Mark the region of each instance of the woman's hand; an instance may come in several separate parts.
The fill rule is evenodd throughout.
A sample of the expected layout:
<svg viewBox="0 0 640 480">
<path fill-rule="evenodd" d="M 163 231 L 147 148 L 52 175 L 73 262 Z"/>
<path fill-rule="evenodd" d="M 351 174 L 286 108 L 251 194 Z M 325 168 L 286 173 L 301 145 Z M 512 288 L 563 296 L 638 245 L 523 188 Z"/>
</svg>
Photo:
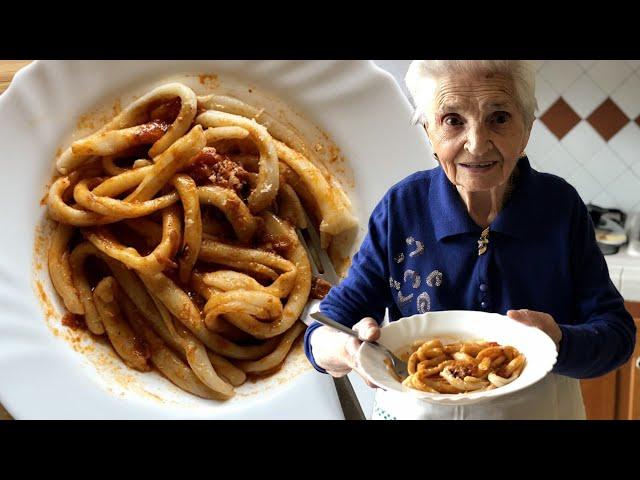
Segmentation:
<svg viewBox="0 0 640 480">
<path fill-rule="evenodd" d="M 549 335 L 556 345 L 556 348 L 559 349 L 559 344 L 562 338 L 562 331 L 552 316 L 546 313 L 524 309 L 520 310 L 511 310 L 507 311 L 507 316 L 524 324 L 536 327 Z"/>
<path fill-rule="evenodd" d="M 367 385 L 373 388 L 378 388 L 366 379 L 356 359 L 356 354 L 362 342 L 357 339 L 329 327 L 323 326 L 316 329 L 311 336 L 310 342 L 316 364 L 327 371 L 332 377 L 341 377 L 354 370 L 362 377 Z M 380 328 L 373 318 L 367 317 L 352 326 L 362 340 L 375 341 L 380 337 Z"/>
</svg>

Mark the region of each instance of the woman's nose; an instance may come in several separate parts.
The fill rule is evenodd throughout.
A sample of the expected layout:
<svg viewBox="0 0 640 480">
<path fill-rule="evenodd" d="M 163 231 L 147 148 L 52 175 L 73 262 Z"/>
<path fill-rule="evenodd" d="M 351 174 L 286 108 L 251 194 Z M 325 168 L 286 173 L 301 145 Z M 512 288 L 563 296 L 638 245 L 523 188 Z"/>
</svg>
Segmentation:
<svg viewBox="0 0 640 480">
<path fill-rule="evenodd" d="M 474 156 L 481 156 L 487 152 L 492 148 L 487 130 L 482 126 L 471 126 L 468 131 L 467 139 L 465 144 L 465 148 L 468 152 L 470 154 Z"/>
</svg>

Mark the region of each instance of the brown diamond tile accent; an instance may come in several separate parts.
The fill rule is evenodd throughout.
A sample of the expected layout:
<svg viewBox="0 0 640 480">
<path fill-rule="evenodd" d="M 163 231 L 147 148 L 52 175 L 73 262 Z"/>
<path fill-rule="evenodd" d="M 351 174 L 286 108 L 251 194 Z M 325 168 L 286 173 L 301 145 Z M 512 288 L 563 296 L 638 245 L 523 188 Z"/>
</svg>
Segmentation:
<svg viewBox="0 0 640 480">
<path fill-rule="evenodd" d="M 594 110 L 587 120 L 602 137 L 606 142 L 622 129 L 630 120 L 622 110 L 608 97 L 601 105 Z"/>
<path fill-rule="evenodd" d="M 640 127 L 640 116 L 638 116 L 635 120 L 635 121 Z"/>
<path fill-rule="evenodd" d="M 556 137 L 560 140 L 572 129 L 580 122 L 580 118 L 570 106 L 560 97 L 540 118 L 542 121 Z"/>
</svg>

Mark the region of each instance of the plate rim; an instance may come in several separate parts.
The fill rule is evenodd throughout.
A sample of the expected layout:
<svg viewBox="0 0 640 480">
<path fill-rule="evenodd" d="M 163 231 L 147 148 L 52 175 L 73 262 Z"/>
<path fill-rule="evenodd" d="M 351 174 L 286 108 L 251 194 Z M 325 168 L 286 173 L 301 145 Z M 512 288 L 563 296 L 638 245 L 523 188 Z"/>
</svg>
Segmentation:
<svg viewBox="0 0 640 480">
<path fill-rule="evenodd" d="M 45 67 L 57 69 L 53 64 L 73 61 L 35 60 L 17 71 L 8 87 L 0 97 L 0 114 L 4 115 L 6 106 L 25 95 L 24 87 L 31 80 L 37 89 L 43 85 L 38 79 Z M 365 78 L 384 88 L 384 101 L 402 105 L 407 112 L 411 111 L 410 103 L 393 76 L 370 60 L 351 60 L 350 62 L 359 64 L 359 69 L 366 73 Z M 0 381 L 0 400 L 7 411 L 15 418 L 38 418 L 42 415 L 33 407 L 41 402 L 23 402 L 23 394 L 14 393 L 9 382 Z M 65 341 L 61 341 L 52 334 L 41 305 L 36 305 L 39 315 L 39 319 L 47 336 L 45 347 L 56 345 L 56 350 L 64 351 L 65 357 L 70 357 L 76 354 Z M 113 415 L 108 418 L 128 418 L 140 408 L 136 405 L 130 405 L 123 408 L 114 406 L 119 399 L 115 399 L 111 406 Z M 0 316 L 0 329 L 7 326 L 11 327 L 10 322 L 5 322 L 5 318 L 10 319 L 25 310 L 16 308 L 10 313 Z M 213 60 L 185 60 L 186 64 L 191 66 L 195 63 L 205 63 L 215 69 L 217 62 L 228 62 L 228 60 L 219 61 Z M 81 369 L 77 359 L 65 358 L 64 363 L 80 372 Z M 165 70 L 171 74 L 190 70 L 189 66 L 184 68 L 178 66 Z M 88 379 L 100 396 L 108 396 L 101 386 Z M 31 288 L 24 295 L 30 303 L 38 301 Z M 136 76 L 124 74 L 118 77 L 120 82 L 134 81 Z M 168 414 L 160 414 L 160 418 L 181 418 L 185 415 L 176 415 L 175 411 Z M 407 129 L 407 133 L 402 138 L 419 137 Z M 61 141 L 66 133 L 60 127 L 58 134 Z M 426 156 L 428 149 L 426 142 L 422 141 L 423 145 L 422 149 Z M 98 418 L 85 413 L 79 418 Z M 360 225 L 366 225 L 366 218 L 359 218 Z M 313 370 L 300 374 L 299 377 L 313 374 Z M 220 415 L 207 415 L 206 418 L 220 418 Z M 183 407 L 179 410 L 183 413 L 191 408 Z M 187 414 L 185 418 L 202 418 Z M 94 105 L 87 105 L 85 111 L 91 109 Z M 78 62 L 90 63 L 96 61 L 80 61 Z M 162 413 L 168 410 L 161 406 Z M 281 395 L 285 393 L 286 388 L 281 390 Z M 28 287 L 33 287 L 31 279 Z M 98 91 L 105 92 L 100 86 Z M 167 59 L 159 62 L 169 62 Z M 286 101 L 286 97 L 279 97 Z M 32 276 L 34 272 L 28 272 Z M 276 394 L 272 398 L 280 396 Z M 155 62 L 152 60 L 144 62 Z M 53 167 L 52 163 L 47 165 Z M 297 60 L 287 60 L 292 62 Z"/>
<path fill-rule="evenodd" d="M 416 318 L 426 319 L 437 316 L 458 314 L 473 315 L 492 318 L 496 321 L 508 321 L 513 322 L 514 328 L 530 328 L 529 332 L 547 345 L 547 350 L 552 353 L 548 361 L 550 365 L 540 370 L 546 370 L 542 376 L 516 389 L 501 393 L 496 389 L 484 392 L 473 392 L 466 394 L 436 394 L 414 390 L 404 387 L 400 390 L 388 390 L 379 380 L 372 376 L 370 372 L 365 369 L 361 362 L 363 355 L 372 354 L 377 351 L 365 342 L 363 342 L 357 352 L 356 358 L 368 380 L 384 391 L 389 391 L 402 396 L 421 400 L 429 403 L 443 405 L 470 405 L 504 398 L 516 394 L 520 391 L 534 386 L 551 374 L 558 358 L 558 352 L 553 341 L 548 335 L 538 328 L 522 324 L 504 315 L 494 312 L 486 312 L 474 310 L 458 310 L 446 310 L 430 311 L 400 318 L 385 325 L 381 330 L 392 328 L 399 328 L 400 322 L 408 322 Z"/>
</svg>

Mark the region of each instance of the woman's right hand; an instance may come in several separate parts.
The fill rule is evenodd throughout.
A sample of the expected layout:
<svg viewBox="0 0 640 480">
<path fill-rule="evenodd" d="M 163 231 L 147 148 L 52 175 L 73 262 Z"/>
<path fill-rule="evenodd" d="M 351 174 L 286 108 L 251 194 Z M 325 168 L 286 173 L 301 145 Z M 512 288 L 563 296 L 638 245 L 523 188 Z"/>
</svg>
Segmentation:
<svg viewBox="0 0 640 480">
<path fill-rule="evenodd" d="M 371 388 L 378 388 L 367 380 L 356 360 L 356 354 L 362 342 L 355 338 L 329 327 L 323 326 L 316 329 L 311 336 L 310 342 L 316 364 L 327 371 L 332 377 L 341 377 L 347 374 L 352 370 L 356 371 Z M 370 317 L 366 317 L 352 327 L 363 341 L 376 341 L 380 336 L 380 329 L 376 321 Z"/>
</svg>

